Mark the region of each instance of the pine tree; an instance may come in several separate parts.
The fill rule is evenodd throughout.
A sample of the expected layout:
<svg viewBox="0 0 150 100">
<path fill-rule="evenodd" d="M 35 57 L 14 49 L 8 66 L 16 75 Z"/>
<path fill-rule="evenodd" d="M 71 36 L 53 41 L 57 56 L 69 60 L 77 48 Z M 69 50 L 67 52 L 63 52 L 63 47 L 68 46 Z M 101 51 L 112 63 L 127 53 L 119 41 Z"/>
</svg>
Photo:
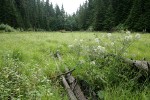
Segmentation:
<svg viewBox="0 0 150 100">
<path fill-rule="evenodd" d="M 103 23 L 104 23 L 104 30 L 111 31 L 112 29 L 113 27 L 114 29 L 115 24 L 114 11 L 112 5 L 112 4 L 113 3 L 109 2 L 110 3 L 106 11 L 105 15 L 105 19 Z"/>
<path fill-rule="evenodd" d="M 129 27 L 129 29 L 138 30 L 138 26 L 140 25 L 136 25 L 140 23 L 138 22 L 139 20 L 143 15 L 144 14 L 143 9 L 144 8 L 142 4 L 143 4 L 144 1 L 142 0 L 134 0 L 134 4 L 133 5 L 129 16 L 125 23 L 125 25 Z"/>
<path fill-rule="evenodd" d="M 20 23 L 19 20 L 20 22 L 19 18 L 15 3 L 15 1 L 13 0 L 1 0 L 1 4 L 0 15 L 0 22 L 6 24 L 10 25 L 14 27 L 19 27 Z"/>
<path fill-rule="evenodd" d="M 105 12 L 105 9 L 103 0 L 95 0 L 95 7 L 94 11 L 95 9 L 94 23 L 94 30 L 98 31 L 102 31 L 104 27 L 104 23 L 103 22 L 105 18 L 104 19 L 105 15 L 104 16 Z"/>
</svg>

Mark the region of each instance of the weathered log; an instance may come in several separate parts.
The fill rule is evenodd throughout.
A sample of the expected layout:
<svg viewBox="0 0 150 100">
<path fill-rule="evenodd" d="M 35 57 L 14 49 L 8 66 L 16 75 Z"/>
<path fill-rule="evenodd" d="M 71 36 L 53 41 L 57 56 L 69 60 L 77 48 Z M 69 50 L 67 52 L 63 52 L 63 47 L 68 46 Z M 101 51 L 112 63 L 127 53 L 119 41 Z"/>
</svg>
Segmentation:
<svg viewBox="0 0 150 100">
<path fill-rule="evenodd" d="M 69 72 L 66 76 L 69 84 L 70 84 L 70 86 L 78 100 L 87 100 L 82 91 L 80 87 L 77 83 L 77 81 Z M 67 73 L 68 71 L 68 69 L 66 68 Z"/>
<path fill-rule="evenodd" d="M 53 78 L 55 78 L 59 77 L 63 75 L 67 75 L 68 73 L 72 73 L 75 69 L 75 68 L 67 72 L 61 74 L 55 77 Z"/>
<path fill-rule="evenodd" d="M 77 99 L 69 85 L 66 80 L 64 76 L 62 74 L 61 78 L 62 76 L 62 81 L 66 89 L 71 100 L 77 100 Z"/>
<path fill-rule="evenodd" d="M 134 60 L 128 59 L 124 59 L 124 62 L 130 64 L 130 65 L 135 67 L 145 72 L 149 73 L 150 71 L 150 62 L 146 61 Z"/>
<path fill-rule="evenodd" d="M 63 84 L 68 93 L 69 98 L 72 100 L 77 100 L 76 96 L 75 95 L 69 85 L 61 71 L 57 62 L 56 63 L 56 59 L 55 61 L 57 69 L 59 72 L 61 76 Z M 59 51 L 58 50 L 55 54 L 55 57 L 58 58 L 59 61 L 62 61 Z"/>
<path fill-rule="evenodd" d="M 147 72 L 145 73 L 150 73 L 150 62 L 149 61 L 141 60 L 133 60 L 126 58 L 120 57 L 122 56 L 118 57 L 116 56 L 118 55 L 111 54 L 109 54 L 104 57 L 107 57 L 109 56 L 116 57 L 119 59 L 120 59 L 124 62 L 130 65 L 131 66 L 133 66 L 139 69 L 140 70 Z"/>
</svg>

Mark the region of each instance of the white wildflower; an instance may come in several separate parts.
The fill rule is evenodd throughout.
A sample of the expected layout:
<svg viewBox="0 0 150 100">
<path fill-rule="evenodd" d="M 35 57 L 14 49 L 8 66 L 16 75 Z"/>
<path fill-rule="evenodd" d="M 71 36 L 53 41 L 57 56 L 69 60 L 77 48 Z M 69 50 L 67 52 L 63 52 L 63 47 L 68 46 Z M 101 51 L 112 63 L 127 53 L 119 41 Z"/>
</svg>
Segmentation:
<svg viewBox="0 0 150 100">
<path fill-rule="evenodd" d="M 128 41 L 132 40 L 132 35 L 128 35 L 130 36 L 125 36 L 125 40 Z"/>
<path fill-rule="evenodd" d="M 54 95 L 52 94 L 54 93 L 50 93 L 50 96 Z"/>
<path fill-rule="evenodd" d="M 105 48 L 106 47 L 98 46 L 97 49 L 98 50 L 103 53 L 106 51 Z"/>
<path fill-rule="evenodd" d="M 106 36 L 103 34 L 102 37 L 103 38 Z"/>
<path fill-rule="evenodd" d="M 68 45 L 69 48 L 72 48 L 74 46 L 72 45 Z"/>
<path fill-rule="evenodd" d="M 80 60 L 80 64 L 84 64 L 85 62 L 85 60 Z"/>
<path fill-rule="evenodd" d="M 136 34 L 135 37 L 136 39 L 140 39 L 141 35 L 140 37 L 140 34 Z"/>
<path fill-rule="evenodd" d="M 103 46 L 98 46 L 97 49 L 101 49 L 102 47 Z"/>
<path fill-rule="evenodd" d="M 77 39 L 73 40 L 76 41 L 77 41 Z"/>
<path fill-rule="evenodd" d="M 111 46 L 114 46 L 114 42 L 111 42 Z"/>
<path fill-rule="evenodd" d="M 107 36 L 108 38 L 111 37 L 112 34 L 111 33 L 107 33 Z"/>
<path fill-rule="evenodd" d="M 80 42 L 83 42 L 83 39 L 80 39 Z"/>
<path fill-rule="evenodd" d="M 91 65 L 95 65 L 95 61 L 91 61 L 90 63 Z"/>
<path fill-rule="evenodd" d="M 127 56 L 127 53 L 123 53 L 124 56 Z"/>
<path fill-rule="evenodd" d="M 59 45 L 58 48 L 62 48 L 63 46 L 64 45 Z"/>
<path fill-rule="evenodd" d="M 131 32 L 130 31 L 126 31 L 126 34 L 131 34 Z"/>
<path fill-rule="evenodd" d="M 97 49 L 96 48 L 93 49 L 96 53 Z"/>
<path fill-rule="evenodd" d="M 95 38 L 95 42 L 98 43 L 99 43 L 99 38 Z"/>
</svg>

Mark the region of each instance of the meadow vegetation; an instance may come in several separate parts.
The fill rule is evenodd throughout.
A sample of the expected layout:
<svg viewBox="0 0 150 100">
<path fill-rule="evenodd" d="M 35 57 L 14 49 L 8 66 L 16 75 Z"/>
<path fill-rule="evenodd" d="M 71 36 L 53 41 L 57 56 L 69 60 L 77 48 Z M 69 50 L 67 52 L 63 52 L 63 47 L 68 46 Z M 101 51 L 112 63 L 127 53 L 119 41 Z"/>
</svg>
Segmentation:
<svg viewBox="0 0 150 100">
<path fill-rule="evenodd" d="M 88 98 L 90 100 L 95 97 L 101 100 L 150 100 L 150 86 L 149 84 L 150 80 L 149 74 L 144 74 L 144 78 L 140 78 L 136 77 L 141 73 L 139 70 L 134 69 L 127 64 L 123 62 L 121 58 L 131 58 L 137 60 L 141 60 L 145 59 L 150 62 L 150 34 L 144 34 L 132 33 L 128 32 L 117 33 L 93 32 L 74 32 L 70 33 L 50 32 L 24 32 L 0 33 L 0 95 L 0 99 L 4 100 L 11 99 L 48 100 L 68 100 L 67 94 L 61 83 L 60 78 L 54 78 L 60 74 L 56 66 L 56 62 L 63 73 L 66 66 L 70 68 L 70 69 L 75 68 L 73 75 L 78 81 L 82 87 L 85 94 Z M 62 58 L 62 62 L 60 62 L 56 59 L 54 55 L 58 50 Z"/>
</svg>

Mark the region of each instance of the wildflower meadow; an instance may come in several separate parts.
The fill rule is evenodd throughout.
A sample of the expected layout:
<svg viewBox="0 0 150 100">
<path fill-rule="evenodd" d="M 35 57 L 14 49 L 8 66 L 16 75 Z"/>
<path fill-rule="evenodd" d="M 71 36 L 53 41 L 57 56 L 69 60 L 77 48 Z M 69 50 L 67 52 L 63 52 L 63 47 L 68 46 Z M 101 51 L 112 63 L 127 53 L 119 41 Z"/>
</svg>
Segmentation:
<svg viewBox="0 0 150 100">
<path fill-rule="evenodd" d="M 150 61 L 150 34 L 134 33 L 128 31 L 126 32 L 119 33 L 95 32 L 68 32 L 64 33 L 56 32 L 24 32 L 0 33 L 0 99 L 3 100 L 43 100 L 68 100 L 68 96 L 66 91 L 62 84 L 61 78 L 56 76 L 59 76 L 60 74 L 57 68 L 58 65 L 60 69 L 64 73 L 66 67 L 70 69 L 76 69 L 71 73 L 77 80 L 83 91 L 88 100 L 150 100 L 150 95 L 149 74 L 143 74 L 143 72 L 132 67 L 129 64 L 125 63 L 123 59 L 126 58 L 137 60 L 143 60 Z M 62 59 L 60 62 L 55 56 L 55 52 L 59 52 Z M 144 76 L 137 77 L 142 74 Z"/>
</svg>

